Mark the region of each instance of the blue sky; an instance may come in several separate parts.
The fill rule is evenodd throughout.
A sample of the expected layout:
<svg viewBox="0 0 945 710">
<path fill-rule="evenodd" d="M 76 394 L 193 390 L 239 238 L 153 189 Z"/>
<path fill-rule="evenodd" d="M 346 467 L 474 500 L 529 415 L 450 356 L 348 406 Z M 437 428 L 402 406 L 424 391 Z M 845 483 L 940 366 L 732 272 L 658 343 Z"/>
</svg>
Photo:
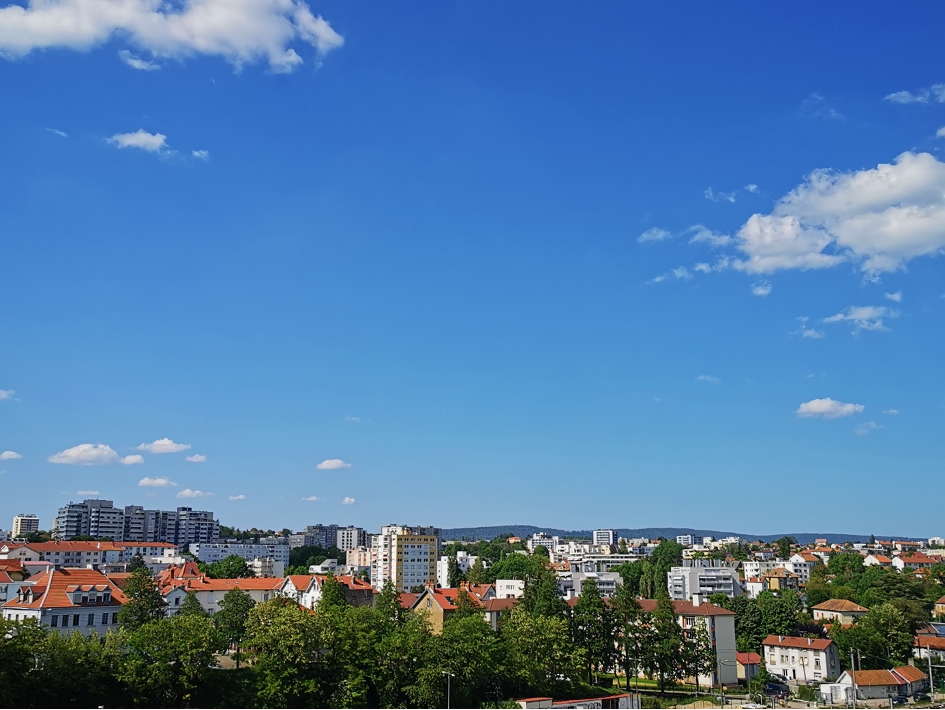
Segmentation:
<svg viewBox="0 0 945 710">
<path fill-rule="evenodd" d="M 943 458 L 942 331 L 945 230 L 945 84 L 940 38 L 945 9 L 931 4 L 897 18 L 881 5 L 764 7 L 747 3 L 597 7 L 557 3 L 361 5 L 329 2 L 205 0 L 162 13 L 141 2 L 120 14 L 111 0 L 50 0 L 42 5 L 0 5 L 0 453 L 0 527 L 18 512 L 36 512 L 47 528 L 57 507 L 92 490 L 119 503 L 210 508 L 228 525 L 296 528 L 311 523 L 534 524 L 568 528 L 682 526 L 764 533 L 806 530 L 941 535 L 935 516 L 915 511 L 939 486 Z"/>
</svg>

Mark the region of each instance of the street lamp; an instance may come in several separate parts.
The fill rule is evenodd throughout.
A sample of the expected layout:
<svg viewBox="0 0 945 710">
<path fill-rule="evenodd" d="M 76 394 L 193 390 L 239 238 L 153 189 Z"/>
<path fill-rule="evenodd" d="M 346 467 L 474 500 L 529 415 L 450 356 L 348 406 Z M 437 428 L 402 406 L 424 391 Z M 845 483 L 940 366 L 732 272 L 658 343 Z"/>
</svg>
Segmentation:
<svg viewBox="0 0 945 710">
<path fill-rule="evenodd" d="M 447 676 L 447 710 L 451 709 L 450 708 L 450 700 L 451 678 L 456 676 L 455 674 L 447 671 L 441 671 L 441 674 Z"/>
</svg>

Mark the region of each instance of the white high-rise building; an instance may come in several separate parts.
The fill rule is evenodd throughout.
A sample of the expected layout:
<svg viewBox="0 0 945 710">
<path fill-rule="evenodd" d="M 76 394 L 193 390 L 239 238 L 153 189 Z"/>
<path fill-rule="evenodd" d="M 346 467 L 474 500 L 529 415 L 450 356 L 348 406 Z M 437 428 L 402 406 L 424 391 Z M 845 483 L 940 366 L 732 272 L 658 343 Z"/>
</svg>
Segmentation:
<svg viewBox="0 0 945 710">
<path fill-rule="evenodd" d="M 114 507 L 113 501 L 101 499 L 87 499 L 81 503 L 71 503 L 60 508 L 54 521 L 53 534 L 55 538 L 67 540 L 77 536 L 88 536 L 96 538 L 108 537 L 121 542 L 124 535 L 124 511 Z"/>
<path fill-rule="evenodd" d="M 38 532 L 39 528 L 39 518 L 33 514 L 19 514 L 13 518 L 13 523 L 11 533 L 13 538 L 24 537 L 32 533 Z"/>
<path fill-rule="evenodd" d="M 684 560 L 684 566 L 671 568 L 667 575 L 668 592 L 671 599 L 699 604 L 707 600 L 711 594 L 722 593 L 729 597 L 740 596 L 742 592 L 737 569 L 737 563 L 730 563 L 722 560 L 704 559 Z"/>
<path fill-rule="evenodd" d="M 608 545 L 612 546 L 617 544 L 617 539 L 618 539 L 616 531 L 611 529 L 593 530 L 592 541 L 594 545 Z"/>
<path fill-rule="evenodd" d="M 337 541 L 336 545 L 340 550 L 345 551 L 355 549 L 359 547 L 366 547 L 367 543 L 367 537 L 365 529 L 352 526 L 337 529 Z"/>
<path fill-rule="evenodd" d="M 437 562 L 436 569 L 437 586 L 446 588 L 450 587 L 449 580 L 449 564 L 450 558 L 447 556 L 441 556 Z M 456 561 L 458 569 L 461 574 L 467 573 L 473 566 L 479 558 L 476 556 L 470 555 L 465 551 L 461 550 L 456 552 Z"/>
</svg>

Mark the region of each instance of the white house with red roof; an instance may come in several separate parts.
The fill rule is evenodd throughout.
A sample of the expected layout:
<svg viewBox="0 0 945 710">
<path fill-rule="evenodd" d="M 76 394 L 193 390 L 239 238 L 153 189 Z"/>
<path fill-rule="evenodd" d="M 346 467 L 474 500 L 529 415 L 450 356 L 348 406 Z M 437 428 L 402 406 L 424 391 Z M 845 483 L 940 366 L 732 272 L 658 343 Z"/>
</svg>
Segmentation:
<svg viewBox="0 0 945 710">
<path fill-rule="evenodd" d="M 885 699 L 896 697 L 907 697 L 929 689 L 928 675 L 912 665 L 892 669 L 844 671 L 835 683 L 823 684 L 819 687 L 823 701 L 835 704 L 845 704 L 853 700 L 854 686 L 857 700 Z"/>
<path fill-rule="evenodd" d="M 901 572 L 908 570 L 915 570 L 928 569 L 940 561 L 922 553 L 915 552 L 913 553 L 905 553 L 892 559 L 892 566 Z"/>
<path fill-rule="evenodd" d="M 267 602 L 279 595 L 279 591 L 285 580 L 284 578 L 261 578 L 217 579 L 210 578 L 200 572 L 195 563 L 189 562 L 179 567 L 175 566 L 161 572 L 156 579 L 159 592 L 168 604 L 168 613 L 173 615 L 187 593 L 193 591 L 202 607 L 212 614 L 219 610 L 219 603 L 228 591 L 238 588 L 249 595 L 257 603 Z"/>
<path fill-rule="evenodd" d="M 21 586 L 15 598 L 2 605 L 2 613 L 5 620 L 19 621 L 33 619 L 45 626 L 63 633 L 78 631 L 86 636 L 93 632 L 103 633 L 118 626 L 118 612 L 126 599 L 122 591 L 102 573 L 95 570 L 83 568 L 63 568 L 50 570 L 27 585 Z"/>
<path fill-rule="evenodd" d="M 830 639 L 818 639 L 773 635 L 769 635 L 763 642 L 763 659 L 769 673 L 780 675 L 789 680 L 808 681 L 822 681 L 836 678 L 841 672 L 836 644 Z"/>
</svg>

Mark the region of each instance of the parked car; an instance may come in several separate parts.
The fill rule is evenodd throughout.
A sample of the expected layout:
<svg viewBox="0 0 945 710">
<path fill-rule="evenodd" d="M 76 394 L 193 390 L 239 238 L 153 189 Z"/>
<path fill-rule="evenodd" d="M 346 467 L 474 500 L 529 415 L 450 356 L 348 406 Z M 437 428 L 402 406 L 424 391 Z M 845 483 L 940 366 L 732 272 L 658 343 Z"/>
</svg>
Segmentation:
<svg viewBox="0 0 945 710">
<path fill-rule="evenodd" d="M 770 681 L 765 684 L 765 693 L 768 695 L 773 695 L 786 696 L 790 694 L 790 688 L 784 683 L 774 681 Z"/>
<path fill-rule="evenodd" d="M 894 696 L 890 699 L 893 706 L 901 705 L 905 705 L 907 702 L 907 698 L 903 696 Z"/>
</svg>

